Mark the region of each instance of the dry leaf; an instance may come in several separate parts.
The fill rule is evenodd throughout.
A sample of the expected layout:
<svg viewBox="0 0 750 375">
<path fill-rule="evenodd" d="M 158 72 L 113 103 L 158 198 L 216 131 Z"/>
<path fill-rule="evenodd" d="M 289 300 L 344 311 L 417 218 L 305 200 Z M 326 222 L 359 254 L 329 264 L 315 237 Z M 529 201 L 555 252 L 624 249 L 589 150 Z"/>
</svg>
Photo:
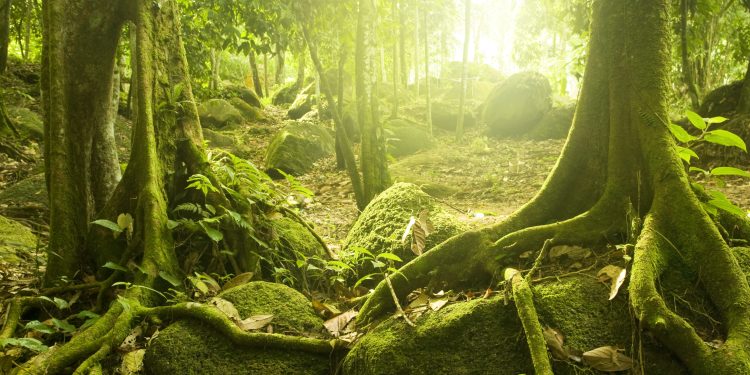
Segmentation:
<svg viewBox="0 0 750 375">
<path fill-rule="evenodd" d="M 143 369 L 143 360 L 146 350 L 144 349 L 139 349 L 127 353 L 122 356 L 122 361 L 121 365 L 119 369 L 119 374 L 126 375 L 135 375 L 140 373 Z"/>
<path fill-rule="evenodd" d="M 622 269 L 619 274 L 617 278 L 613 280 L 611 287 L 611 289 L 609 299 L 610 300 L 614 299 L 618 292 L 620 288 L 623 284 L 626 277 L 627 273 L 626 269 Z"/>
<path fill-rule="evenodd" d="M 409 303 L 406 308 L 408 310 L 412 310 L 416 308 L 426 306 L 430 303 L 430 299 L 429 295 L 425 292 L 422 292 L 419 296 Z"/>
<path fill-rule="evenodd" d="M 429 304 L 430 308 L 434 311 L 438 311 L 439 310 L 447 304 L 449 300 L 448 296 L 430 300 Z"/>
<path fill-rule="evenodd" d="M 353 322 L 355 317 L 357 316 L 358 312 L 352 309 L 341 314 L 335 317 L 330 319 L 324 323 L 325 328 L 335 337 L 340 337 L 340 336 L 354 331 Z"/>
<path fill-rule="evenodd" d="M 612 265 L 608 265 L 599 270 L 597 274 L 598 280 L 602 282 L 607 282 L 611 280 L 615 280 L 619 275 L 622 268 L 618 266 Z"/>
<path fill-rule="evenodd" d="M 504 280 L 509 281 L 515 276 L 515 275 L 520 273 L 521 272 L 517 270 L 512 268 L 506 268 L 504 272 Z"/>
<path fill-rule="evenodd" d="M 273 314 L 266 314 L 262 315 L 257 315 L 249 317 L 239 322 L 240 328 L 246 331 L 251 330 L 261 329 L 267 325 L 273 320 L 274 316 Z"/>
<path fill-rule="evenodd" d="M 426 243 L 426 238 L 431 234 L 434 229 L 432 224 L 429 219 L 429 211 L 423 209 L 420 213 L 418 218 L 412 228 L 412 233 L 413 231 L 411 249 L 414 254 L 418 256 L 422 254 L 424 251 Z"/>
<path fill-rule="evenodd" d="M 567 360 L 569 356 L 567 350 L 563 347 L 564 341 L 563 335 L 556 330 L 549 327 L 545 327 L 542 333 L 545 339 L 547 346 L 551 352 L 554 358 L 560 360 Z"/>
<path fill-rule="evenodd" d="M 593 254 L 591 250 L 587 249 L 577 246 L 570 246 L 563 245 L 559 246 L 556 246 L 551 249 L 549 255 L 550 259 L 554 259 L 563 256 L 563 255 L 572 260 L 580 260 L 588 257 Z"/>
<path fill-rule="evenodd" d="M 122 342 L 119 348 L 120 351 L 126 352 L 134 350 L 137 348 L 137 342 L 138 338 L 142 335 L 143 331 L 141 326 L 136 326 Z"/>
<path fill-rule="evenodd" d="M 229 317 L 232 321 L 237 322 L 241 320 L 238 310 L 234 306 L 231 302 L 224 299 L 217 297 L 213 297 L 209 302 L 209 304 L 215 307 Z"/>
<path fill-rule="evenodd" d="M 608 372 L 624 371 L 632 368 L 633 364 L 633 360 L 629 357 L 621 353 L 619 349 L 611 346 L 603 346 L 584 353 L 583 356 L 584 361 L 591 367 L 597 370 Z"/>
<path fill-rule="evenodd" d="M 410 219 L 409 223 L 408 223 L 404 232 L 401 239 L 401 241 L 403 244 L 410 233 L 412 228 L 416 221 L 416 218 L 413 216 L 411 216 Z"/>
<path fill-rule="evenodd" d="M 224 284 L 221 290 L 227 290 L 234 287 L 244 284 L 248 282 L 253 279 L 254 273 L 252 272 L 246 272 L 236 276 Z"/>
</svg>

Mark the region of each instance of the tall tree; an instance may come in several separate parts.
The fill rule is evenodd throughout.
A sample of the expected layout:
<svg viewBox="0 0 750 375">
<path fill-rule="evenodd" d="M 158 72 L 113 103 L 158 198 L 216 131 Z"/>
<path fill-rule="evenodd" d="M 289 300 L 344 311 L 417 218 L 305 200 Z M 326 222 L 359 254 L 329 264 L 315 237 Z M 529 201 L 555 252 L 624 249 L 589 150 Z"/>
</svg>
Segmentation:
<svg viewBox="0 0 750 375">
<path fill-rule="evenodd" d="M 5 71 L 7 63 L 9 42 L 10 28 L 10 12 L 12 0 L 0 0 L 0 74 Z"/>
<path fill-rule="evenodd" d="M 465 16 L 464 21 L 465 25 L 463 51 L 463 55 L 461 72 L 461 91 L 459 103 L 457 124 L 456 129 L 456 140 L 462 140 L 464 129 L 464 120 L 465 106 L 468 84 L 468 64 L 470 40 L 471 20 L 471 0 L 465 0 Z"/>
<path fill-rule="evenodd" d="M 428 6 L 422 11 L 423 17 L 423 24 L 424 54 L 425 76 L 426 81 L 425 85 L 426 97 L 426 121 L 429 135 L 433 136 L 432 108 L 431 87 L 430 64 L 430 50 L 428 22 Z"/>
<path fill-rule="evenodd" d="M 466 280 L 486 281 L 503 268 L 517 263 L 520 254 L 531 249 L 540 249 L 547 240 L 553 245 L 583 245 L 595 249 L 611 240 L 632 244 L 633 262 L 630 274 L 629 297 L 636 319 L 694 374 L 727 374 L 750 373 L 750 287 L 727 241 L 722 237 L 718 224 L 704 209 L 692 189 L 668 128 L 668 69 L 670 61 L 669 0 L 595 0 L 589 55 L 573 127 L 557 164 L 536 196 L 506 220 L 493 226 L 455 236 L 406 265 L 390 278 L 391 284 L 381 283 L 360 311 L 358 322 L 365 325 L 385 310 L 394 308 L 392 293 L 400 297 L 427 283 L 455 283 Z M 708 346 L 686 318 L 671 309 L 659 291 L 671 273 L 687 274 L 696 281 L 696 289 L 710 299 L 723 321 L 725 340 L 719 347 Z M 750 238 L 750 234 L 745 231 L 735 236 Z"/>
</svg>

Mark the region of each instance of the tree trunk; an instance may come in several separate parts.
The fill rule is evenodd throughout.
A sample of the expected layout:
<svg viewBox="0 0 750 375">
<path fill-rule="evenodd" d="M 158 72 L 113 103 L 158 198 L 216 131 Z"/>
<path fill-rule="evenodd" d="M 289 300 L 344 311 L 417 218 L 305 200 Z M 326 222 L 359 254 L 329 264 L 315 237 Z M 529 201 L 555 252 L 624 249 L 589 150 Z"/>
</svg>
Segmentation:
<svg viewBox="0 0 750 375">
<path fill-rule="evenodd" d="M 414 37 L 414 56 L 413 54 L 414 74 L 415 96 L 418 98 L 420 95 L 419 56 L 420 47 L 419 44 L 420 35 L 419 30 L 420 19 L 419 12 L 419 5 L 415 0 Z"/>
<path fill-rule="evenodd" d="M 305 76 L 305 63 L 306 59 L 305 55 L 304 46 L 299 55 L 297 71 L 295 85 L 301 88 L 304 84 Z"/>
<path fill-rule="evenodd" d="M 276 69 L 275 73 L 274 82 L 277 85 L 283 84 L 285 78 L 284 74 L 285 66 L 285 52 L 286 51 L 277 46 L 276 57 Z"/>
<path fill-rule="evenodd" d="M 47 272 L 45 276 L 46 285 L 52 284 L 62 277 L 72 278 L 81 268 L 81 259 L 87 258 L 83 251 L 88 227 L 96 212 L 95 196 L 112 193 L 95 191 L 111 184 L 113 175 L 110 164 L 96 165 L 97 152 L 106 151 L 109 156 L 116 151 L 101 150 L 94 142 L 105 140 L 112 114 L 113 73 L 120 28 L 123 21 L 121 9 L 93 0 L 75 2 L 59 1 L 46 3 L 45 41 L 42 73 L 48 78 L 42 80 L 45 115 L 45 163 L 50 206 L 50 234 Z M 101 20 L 96 23 L 79 22 L 81 18 Z M 107 143 L 106 147 L 114 147 L 114 143 Z"/>
<path fill-rule="evenodd" d="M 0 0 L 0 74 L 4 73 L 7 65 L 8 51 L 10 28 L 10 16 L 11 0 Z"/>
<path fill-rule="evenodd" d="M 686 366 L 691 374 L 750 374 L 750 288 L 746 277 L 715 223 L 694 194 L 668 128 L 667 92 L 670 57 L 669 0 L 597 0 L 594 4 L 591 38 L 583 84 L 573 126 L 558 162 L 540 191 L 533 199 L 501 223 L 455 236 L 404 266 L 391 279 L 393 289 L 381 283 L 360 311 L 357 323 L 366 325 L 379 314 L 393 307 L 392 290 L 400 297 L 429 283 L 433 285 L 455 284 L 472 280 L 482 286 L 505 267 L 517 265 L 521 254 L 530 249 L 540 249 L 548 239 L 554 245 L 578 245 L 607 252 L 605 244 L 631 244 L 633 252 L 628 295 L 639 326 L 646 329 Z M 659 291 L 669 289 L 670 272 L 685 275 L 695 281 L 695 291 L 709 299 L 722 319 L 721 347 L 710 347 L 688 321 L 670 308 Z"/>
<path fill-rule="evenodd" d="M 268 93 L 269 91 L 269 80 L 268 75 L 269 71 L 268 66 L 268 54 L 264 52 L 263 57 L 263 87 L 265 92 Z"/>
<path fill-rule="evenodd" d="M 345 43 L 341 43 L 339 54 L 338 66 L 337 73 L 338 79 L 337 96 L 336 94 L 337 102 L 337 107 L 340 112 L 339 117 L 343 122 L 345 117 L 344 90 L 345 67 L 348 56 L 348 50 Z M 345 145 L 343 139 L 337 136 L 335 140 L 336 162 L 338 170 L 346 170 L 346 160 L 344 147 L 351 147 Z M 347 133 L 345 138 L 351 141 L 351 135 Z"/>
<path fill-rule="evenodd" d="M 254 89 L 259 97 L 263 97 L 262 83 L 260 79 L 259 69 L 257 65 L 255 53 L 254 51 L 250 51 L 248 55 L 250 64 L 253 81 Z"/>
<path fill-rule="evenodd" d="M 399 60 L 401 64 L 400 68 L 401 78 L 401 84 L 403 88 L 407 88 L 409 73 L 409 64 L 407 56 L 406 37 L 406 15 L 404 11 L 405 2 L 399 1 L 398 12 L 399 20 L 398 24 L 399 40 L 399 53 L 400 57 Z"/>
<path fill-rule="evenodd" d="M 430 52 L 428 36 L 429 35 L 428 28 L 428 9 L 423 10 L 423 32 L 425 60 L 425 75 L 426 81 L 425 85 L 426 93 L 426 122 L 428 129 L 429 136 L 433 136 L 433 131 L 431 97 L 431 91 L 430 62 Z"/>
<path fill-rule="evenodd" d="M 680 7 L 680 30 L 681 52 L 682 71 L 683 81 L 686 86 L 688 96 L 693 109 L 700 107 L 700 95 L 694 80 L 693 68 L 688 55 L 688 25 L 689 7 L 688 0 L 681 0 Z"/>
<path fill-rule="evenodd" d="M 391 116 L 393 118 L 398 118 L 399 106 L 399 96 L 400 74 L 399 43 L 399 39 L 394 37 L 393 41 L 392 54 L 393 62 L 392 60 L 393 78 L 392 82 L 393 86 L 393 92 Z M 398 0 L 392 0 L 392 17 L 394 25 L 398 25 Z"/>
<path fill-rule="evenodd" d="M 460 141 L 463 137 L 464 127 L 465 100 L 466 100 L 468 78 L 467 76 L 470 38 L 471 18 L 471 0 L 465 0 L 465 32 L 463 50 L 462 70 L 461 79 L 461 91 L 459 103 L 457 124 L 456 131 L 456 139 Z"/>
<path fill-rule="evenodd" d="M 216 91 L 220 89 L 220 72 L 221 56 L 221 52 L 213 47 L 210 51 L 211 72 L 211 76 L 209 84 L 209 90 Z"/>
<path fill-rule="evenodd" d="M 741 95 L 739 100 L 738 109 L 738 113 L 746 113 L 744 114 L 750 113 L 750 62 L 749 62 L 742 89 Z"/>
<path fill-rule="evenodd" d="M 355 66 L 358 121 L 362 133 L 361 154 L 360 158 L 362 169 L 365 201 L 369 202 L 379 193 L 387 188 L 390 184 L 387 166 L 384 135 L 379 120 L 378 98 L 376 94 L 377 76 L 374 71 L 373 54 L 375 50 L 375 30 L 374 23 L 375 11 L 372 0 L 359 0 L 356 57 Z"/>
</svg>

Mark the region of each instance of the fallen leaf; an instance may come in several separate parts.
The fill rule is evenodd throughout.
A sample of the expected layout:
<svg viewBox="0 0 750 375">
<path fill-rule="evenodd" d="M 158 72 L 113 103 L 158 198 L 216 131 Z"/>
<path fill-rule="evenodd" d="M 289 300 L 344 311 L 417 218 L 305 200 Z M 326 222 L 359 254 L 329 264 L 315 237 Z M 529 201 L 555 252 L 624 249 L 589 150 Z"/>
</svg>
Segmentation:
<svg viewBox="0 0 750 375">
<path fill-rule="evenodd" d="M 618 266 L 612 265 L 607 265 L 597 272 L 597 276 L 598 280 L 602 282 L 607 282 L 616 279 L 619 275 L 622 268 Z"/>
<path fill-rule="evenodd" d="M 619 274 L 617 278 L 612 282 L 611 289 L 609 299 L 610 300 L 614 299 L 618 292 L 620 288 L 623 284 L 626 277 L 627 273 L 626 269 L 622 269 Z"/>
<path fill-rule="evenodd" d="M 429 304 L 430 308 L 434 311 L 438 311 L 448 303 L 449 299 L 448 297 L 442 297 L 436 299 L 430 300 Z"/>
<path fill-rule="evenodd" d="M 632 368 L 633 364 L 633 360 L 629 357 L 621 353 L 621 350 L 615 347 L 609 346 L 603 346 L 584 353 L 582 357 L 586 364 L 597 370 L 608 372 L 624 371 Z"/>
<path fill-rule="evenodd" d="M 121 365 L 119 369 L 119 373 L 123 375 L 135 375 L 140 373 L 143 369 L 143 360 L 146 350 L 144 349 L 139 349 L 127 353 L 122 356 L 122 360 Z"/>
<path fill-rule="evenodd" d="M 354 331 L 353 322 L 355 317 L 357 316 L 358 312 L 352 309 L 326 321 L 324 324 L 325 328 L 335 337 L 339 337 L 350 332 Z"/>
<path fill-rule="evenodd" d="M 567 350 L 563 347 L 564 341 L 563 335 L 556 330 L 550 327 L 545 327 L 542 332 L 547 346 L 555 359 L 562 360 L 567 360 L 569 356 Z"/>
<path fill-rule="evenodd" d="M 591 250 L 583 248 L 578 246 L 574 246 L 560 245 L 561 246 L 556 246 L 551 249 L 549 255 L 550 259 L 554 259 L 559 257 L 564 256 L 572 260 L 579 260 L 587 258 L 593 254 Z"/>
<path fill-rule="evenodd" d="M 218 309 L 230 318 L 232 321 L 237 322 L 241 320 L 238 310 L 234 306 L 231 302 L 226 300 L 219 297 L 214 297 L 209 301 L 209 305 L 210 304 Z"/>
<path fill-rule="evenodd" d="M 240 328 L 246 331 L 251 330 L 261 329 L 267 325 L 273 320 L 274 316 L 273 314 L 265 314 L 263 315 L 258 315 L 252 316 L 240 321 L 239 324 Z"/>
</svg>

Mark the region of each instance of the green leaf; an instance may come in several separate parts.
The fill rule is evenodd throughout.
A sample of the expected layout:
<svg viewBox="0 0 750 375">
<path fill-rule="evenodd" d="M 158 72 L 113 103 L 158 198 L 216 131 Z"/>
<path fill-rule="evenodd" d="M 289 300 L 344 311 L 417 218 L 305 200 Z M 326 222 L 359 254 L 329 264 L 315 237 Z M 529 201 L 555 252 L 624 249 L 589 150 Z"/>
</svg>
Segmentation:
<svg viewBox="0 0 750 375">
<path fill-rule="evenodd" d="M 750 172 L 745 171 L 737 168 L 731 167 L 717 167 L 712 169 L 710 173 L 715 176 L 733 176 L 750 177 Z"/>
<path fill-rule="evenodd" d="M 741 209 L 728 200 L 726 199 L 713 199 L 708 202 L 709 205 L 736 215 L 742 216 L 746 215 L 745 211 Z"/>
<path fill-rule="evenodd" d="M 95 319 L 100 317 L 100 315 L 91 311 L 87 310 L 83 310 L 76 314 L 75 317 L 81 319 Z"/>
<path fill-rule="evenodd" d="M 683 160 L 688 164 L 690 164 L 693 157 L 694 158 L 699 159 L 698 155 L 692 150 L 688 148 L 680 146 L 676 146 L 679 157 Z"/>
<path fill-rule="evenodd" d="M 403 260 L 399 257 L 396 255 L 392 253 L 385 252 L 385 253 L 378 254 L 376 258 L 381 258 L 390 260 L 398 262 L 403 262 Z"/>
<path fill-rule="evenodd" d="M 220 231 L 216 229 L 209 226 L 202 222 L 199 223 L 203 229 L 205 233 L 209 238 L 215 242 L 220 242 L 223 238 L 223 233 Z"/>
<path fill-rule="evenodd" d="M 747 152 L 746 144 L 740 137 L 735 134 L 725 130 L 714 130 L 706 133 L 704 137 L 705 140 L 711 143 L 722 145 L 724 146 L 737 147 Z"/>
<path fill-rule="evenodd" d="M 167 225 L 167 226 L 169 230 L 173 230 L 174 229 L 180 225 L 180 222 L 172 220 L 168 220 Z"/>
<path fill-rule="evenodd" d="M 60 320 L 56 318 L 53 318 L 52 321 L 54 325 L 58 328 L 58 330 L 64 333 L 71 333 L 75 331 L 77 329 L 73 325 L 64 320 Z"/>
<path fill-rule="evenodd" d="M 697 128 L 701 130 L 705 130 L 707 126 L 706 122 L 705 121 L 701 116 L 694 112 L 687 110 L 686 115 L 691 124 Z"/>
<path fill-rule="evenodd" d="M 716 116 L 718 117 L 713 117 L 708 119 L 708 124 L 719 124 L 724 122 L 728 120 L 727 118 L 720 116 Z"/>
<path fill-rule="evenodd" d="M 53 301 L 59 310 L 61 310 L 65 309 L 69 307 L 69 303 L 65 300 L 61 298 L 57 297 L 55 297 L 54 296 Z"/>
<path fill-rule="evenodd" d="M 183 284 L 181 282 L 178 278 L 171 274 L 165 271 L 160 271 L 159 273 L 159 277 L 160 277 L 171 284 L 172 286 L 177 287 Z"/>
<path fill-rule="evenodd" d="M 708 174 L 709 172 L 703 169 L 696 167 L 692 167 L 692 165 L 689 169 L 689 172 L 699 172 L 704 174 Z"/>
<path fill-rule="evenodd" d="M 373 279 L 373 276 L 378 275 L 378 273 L 372 273 L 367 275 L 366 275 L 357 280 L 353 287 L 353 288 L 357 288 L 362 282 Z"/>
<path fill-rule="evenodd" d="M 34 320 L 27 323 L 24 328 L 28 330 L 31 330 L 39 332 L 46 334 L 51 334 L 56 332 L 53 328 L 37 320 Z"/>
<path fill-rule="evenodd" d="M 100 219 L 92 222 L 90 223 L 93 224 L 98 225 L 106 228 L 109 229 L 117 234 L 121 233 L 122 232 L 122 228 L 116 223 L 112 221 L 104 219 Z"/>
<path fill-rule="evenodd" d="M 687 143 L 698 138 L 689 134 L 685 129 L 678 125 L 674 124 L 669 124 L 669 130 L 678 141 L 682 143 Z"/>
<path fill-rule="evenodd" d="M 30 338 L 7 338 L 5 339 L 0 339 L 0 347 L 4 347 L 7 345 L 23 347 L 36 352 L 43 352 L 48 350 L 48 347 L 40 341 L 36 339 Z"/>
<path fill-rule="evenodd" d="M 110 262 L 106 262 L 102 267 L 102 268 L 106 268 L 117 271 L 126 272 L 126 273 L 130 271 L 126 268 L 113 262 L 109 261 Z"/>
</svg>

